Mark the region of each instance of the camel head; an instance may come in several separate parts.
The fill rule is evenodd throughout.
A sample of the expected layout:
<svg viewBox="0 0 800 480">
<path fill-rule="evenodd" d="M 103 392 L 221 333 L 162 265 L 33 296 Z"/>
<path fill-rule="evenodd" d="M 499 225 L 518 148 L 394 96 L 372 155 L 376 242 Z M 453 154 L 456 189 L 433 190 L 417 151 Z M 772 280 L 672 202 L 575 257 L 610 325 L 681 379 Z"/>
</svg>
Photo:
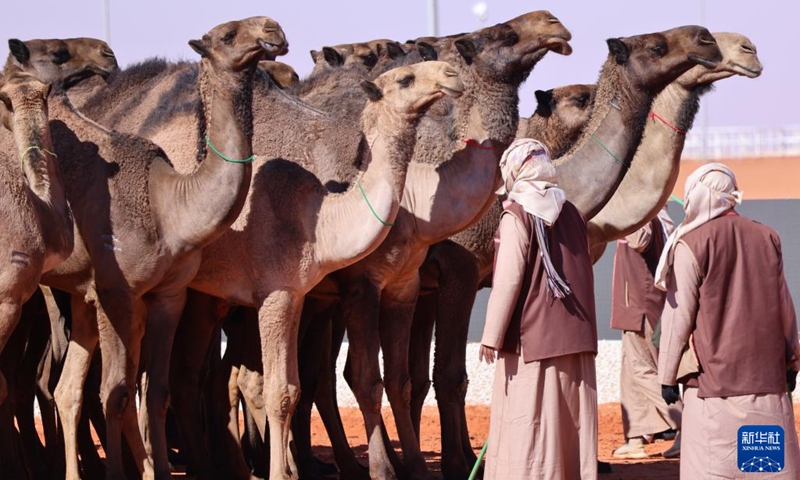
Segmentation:
<svg viewBox="0 0 800 480">
<path fill-rule="evenodd" d="M 751 78 L 757 78 L 764 68 L 758 58 L 755 45 L 745 36 L 737 33 L 713 33 L 722 54 L 722 59 L 712 68 L 706 68 L 699 65 L 692 68 L 678 78 L 677 82 L 686 89 L 690 89 L 700 85 L 708 85 L 719 80 L 735 75 L 739 75 Z"/>
<path fill-rule="evenodd" d="M 430 105 L 434 101 L 447 95 L 458 97 L 464 92 L 464 86 L 457 71 L 450 65 L 444 62 L 431 61 L 395 68 L 381 75 L 373 81 L 364 80 L 361 84 L 369 100 L 373 102 L 381 101 L 386 102 L 395 110 L 402 113 L 411 114 L 420 112 Z"/>
<path fill-rule="evenodd" d="M 696 65 L 701 65 L 707 68 L 715 68 L 722 57 L 715 39 L 706 28 L 698 26 L 683 26 L 660 32 L 621 38 L 612 38 L 607 40 L 611 60 L 624 67 L 625 74 L 635 87 L 655 95 L 689 69 Z"/>
<path fill-rule="evenodd" d="M 353 44 L 346 44 L 322 47 L 321 51 L 311 49 L 310 54 L 315 65 L 312 74 L 332 68 L 348 65 L 357 65 L 362 67 L 367 71 L 371 70 L 376 64 L 378 60 L 378 55 L 372 46 L 365 43 L 357 43 Z"/>
<path fill-rule="evenodd" d="M 6 68 L 12 65 L 35 75 L 45 82 L 51 82 L 61 85 L 64 89 L 68 89 L 81 81 L 94 75 L 99 75 L 106 80 L 111 74 L 119 69 L 114 53 L 105 41 L 91 38 L 73 38 L 69 39 L 38 39 L 23 41 L 16 39 L 8 39 L 10 54 L 6 63 Z"/>
<path fill-rule="evenodd" d="M 465 63 L 481 71 L 482 75 L 487 75 L 505 83 L 521 84 L 538 61 L 550 50 L 568 56 L 572 51 L 569 42 L 571 34 L 556 17 L 546 11 L 537 11 L 523 15 L 511 20 L 464 35 L 454 41 L 457 50 Z"/>
<path fill-rule="evenodd" d="M 576 129 L 579 133 L 588 121 L 593 103 L 597 85 L 592 84 L 586 85 L 580 84 L 559 87 L 545 91 L 539 90 L 535 92 L 537 103 L 535 114 L 547 118 L 549 122 L 559 125 L 560 131 L 572 134 Z"/>
<path fill-rule="evenodd" d="M 283 89 L 291 88 L 299 83 L 299 77 L 295 70 L 290 66 L 281 62 L 269 60 L 263 60 L 258 63 L 258 71 L 270 77 L 277 86 Z"/>
<path fill-rule="evenodd" d="M 52 152 L 53 148 L 50 142 L 50 130 L 47 106 L 47 99 L 52 84 L 44 82 L 40 78 L 12 66 L 0 80 L 0 118 L 4 126 L 13 133 L 19 152 L 20 160 L 24 156 L 33 157 L 46 155 L 47 151 Z"/>
<path fill-rule="evenodd" d="M 256 68 L 258 61 L 268 59 L 288 53 L 288 43 L 279 23 L 268 17 L 251 17 L 246 19 L 224 23 L 213 28 L 199 40 L 190 40 L 189 44 L 202 58 L 202 62 L 212 66 L 217 72 L 226 71 L 238 72 Z"/>
</svg>

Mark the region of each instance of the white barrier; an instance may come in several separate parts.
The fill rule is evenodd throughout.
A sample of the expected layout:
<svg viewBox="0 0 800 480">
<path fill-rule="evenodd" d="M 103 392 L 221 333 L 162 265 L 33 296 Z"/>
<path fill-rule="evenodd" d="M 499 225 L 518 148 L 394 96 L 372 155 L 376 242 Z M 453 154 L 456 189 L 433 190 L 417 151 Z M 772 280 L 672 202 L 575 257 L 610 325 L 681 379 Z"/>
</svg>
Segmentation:
<svg viewBox="0 0 800 480">
<path fill-rule="evenodd" d="M 725 159 L 800 156 L 800 125 L 795 125 L 776 127 L 710 127 L 704 131 L 702 127 L 695 126 L 687 136 L 682 156 L 686 159 L 714 160 Z"/>
</svg>

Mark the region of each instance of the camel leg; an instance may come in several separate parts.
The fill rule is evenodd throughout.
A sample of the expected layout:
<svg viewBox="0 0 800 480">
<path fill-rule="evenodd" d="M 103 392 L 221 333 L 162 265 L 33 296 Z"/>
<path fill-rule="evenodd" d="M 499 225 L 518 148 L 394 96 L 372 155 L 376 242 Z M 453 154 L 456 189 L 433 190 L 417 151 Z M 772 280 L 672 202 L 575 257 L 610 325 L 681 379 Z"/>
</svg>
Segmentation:
<svg viewBox="0 0 800 480">
<path fill-rule="evenodd" d="M 237 384 L 241 393 L 246 415 L 248 434 L 248 445 L 251 449 L 253 469 L 257 475 L 267 476 L 269 472 L 269 460 L 270 452 L 269 445 L 270 439 L 267 433 L 267 415 L 264 403 L 263 390 L 264 386 L 263 375 L 253 365 L 241 364 L 239 370 L 239 375 L 237 379 Z"/>
<path fill-rule="evenodd" d="M 15 396 L 17 400 L 15 413 L 20 433 L 26 463 L 34 473 L 34 477 L 42 479 L 51 477 L 48 467 L 46 453 L 35 426 L 34 404 L 36 396 L 36 384 L 38 368 L 41 359 L 47 350 L 50 332 L 50 328 L 45 301 L 39 289 L 23 307 L 23 317 L 30 330 L 27 336 L 27 342 L 22 360 L 17 372 L 15 386 Z"/>
<path fill-rule="evenodd" d="M 379 287 L 363 277 L 349 282 L 342 304 L 342 312 L 346 320 L 349 343 L 348 359 L 344 374 L 357 400 L 364 419 L 368 443 L 370 478 L 378 480 L 396 480 L 398 476 L 392 464 L 388 451 L 392 449 L 385 432 L 381 414 L 381 407 L 384 387 L 379 364 L 380 334 L 378 325 L 380 296 Z"/>
<path fill-rule="evenodd" d="M 421 417 L 425 399 L 430 389 L 431 382 L 430 377 L 430 351 L 435 318 L 437 294 L 432 294 L 418 296 L 416 304 L 411 327 L 409 353 L 409 372 L 411 379 L 411 394 L 410 409 L 412 424 L 416 434 L 417 441 L 419 442 Z"/>
<path fill-rule="evenodd" d="M 323 342 L 320 353 L 322 360 L 320 367 L 320 376 L 315 397 L 315 403 L 332 444 L 335 460 L 340 472 L 340 478 L 355 480 L 369 480 L 369 470 L 359 463 L 353 451 L 349 445 L 339 412 L 336 394 L 336 363 L 345 332 L 345 324 L 341 314 L 341 309 L 337 306 L 332 315 L 332 319 L 327 323 L 324 335 L 327 341 Z"/>
<path fill-rule="evenodd" d="M 244 430 L 242 445 L 242 452 L 255 477 L 258 478 L 266 478 L 269 474 L 268 470 L 269 466 L 269 447 L 266 439 L 261 433 L 257 424 L 256 418 L 252 411 L 243 402 Z M 244 397 L 240 396 L 241 401 L 244 402 Z M 264 412 L 264 419 L 266 417 Z"/>
<path fill-rule="evenodd" d="M 412 479 L 426 479 L 433 478 L 427 468 L 411 419 L 410 403 L 411 397 L 411 385 L 408 362 L 411 326 L 413 319 L 415 305 L 419 290 L 419 277 L 416 270 L 412 274 L 387 286 L 384 290 L 380 310 L 380 336 L 384 359 L 384 379 L 386 386 L 386 391 L 392 410 L 404 456 L 404 464 L 409 471 Z"/>
<path fill-rule="evenodd" d="M 92 355 L 97 345 L 99 336 L 96 319 L 97 313 L 94 305 L 84 302 L 82 298 L 76 297 L 72 299 L 72 330 L 63 370 L 55 390 L 54 396 L 62 426 L 63 432 L 66 461 L 66 480 L 80 480 L 78 461 L 77 434 L 83 399 L 83 386 L 88 373 Z"/>
<path fill-rule="evenodd" d="M 143 435 L 147 454 L 152 460 L 157 480 L 169 480 L 171 476 L 165 427 L 167 410 L 169 405 L 169 376 L 170 356 L 176 331 L 186 300 L 186 289 L 175 291 L 156 292 L 148 294 L 145 299 L 147 306 L 147 324 L 143 344 L 143 373 L 141 379 L 141 394 L 142 400 L 139 415 L 139 427 Z"/>
<path fill-rule="evenodd" d="M 172 396 L 172 407 L 178 420 L 185 443 L 188 463 L 194 473 L 202 480 L 211 478 L 213 467 L 207 440 L 200 427 L 202 417 L 199 400 L 202 368 L 218 321 L 225 315 L 221 312 L 228 307 L 223 307 L 218 299 L 190 289 L 187 293 L 187 302 L 173 344 L 171 359 L 170 379 Z"/>
<path fill-rule="evenodd" d="M 4 350 L 17 326 L 21 317 L 23 300 L 16 298 L 7 298 L 0 302 L 0 354 Z M 5 376 L 0 371 L 0 405 L 4 402 L 8 395 L 8 385 Z"/>
<path fill-rule="evenodd" d="M 291 471 L 288 447 L 290 438 L 291 419 L 300 394 L 300 387 L 297 361 L 298 331 L 303 301 L 303 295 L 287 290 L 276 290 L 269 294 L 259 309 L 259 325 L 264 373 L 264 387 L 263 391 L 270 434 L 270 480 L 284 480 L 296 478 L 295 474 Z"/>
<path fill-rule="evenodd" d="M 470 318 L 479 280 L 478 266 L 470 252 L 455 244 L 444 243 L 437 245 L 436 254 L 441 265 L 436 306 L 436 343 L 434 355 L 434 385 L 440 417 L 442 449 L 442 472 L 445 480 L 467 478 L 476 459 L 471 447 L 466 427 L 465 400 L 468 383 L 466 364 L 466 350 Z"/>
<path fill-rule="evenodd" d="M 107 462 L 106 479 L 120 479 L 125 478 L 122 456 L 122 434 L 124 434 L 135 460 L 137 468 L 145 480 L 150 480 L 154 477 L 153 467 L 147 455 L 137 421 L 135 395 L 139 359 L 146 318 L 146 308 L 142 299 L 134 299 L 129 292 L 122 290 L 98 291 L 99 304 L 98 319 L 99 342 L 102 356 L 102 377 L 100 391 L 106 422 L 106 446 Z"/>
</svg>

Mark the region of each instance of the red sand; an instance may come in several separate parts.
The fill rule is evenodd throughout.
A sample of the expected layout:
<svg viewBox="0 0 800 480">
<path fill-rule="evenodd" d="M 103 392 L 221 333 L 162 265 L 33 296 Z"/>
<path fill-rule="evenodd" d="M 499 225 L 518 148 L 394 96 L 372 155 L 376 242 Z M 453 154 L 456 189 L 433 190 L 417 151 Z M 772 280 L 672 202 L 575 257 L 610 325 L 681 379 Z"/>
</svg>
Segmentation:
<svg viewBox="0 0 800 480">
<path fill-rule="evenodd" d="M 659 454 L 669 448 L 673 442 L 658 442 L 646 446 L 646 451 L 650 454 L 650 458 L 628 461 L 611 458 L 611 451 L 622 443 L 620 407 L 618 403 L 608 403 L 599 405 L 599 456 L 601 460 L 611 462 L 614 470 L 612 474 L 600 475 L 601 480 L 673 480 L 679 478 L 679 459 L 664 459 Z M 421 450 L 425 453 L 430 470 L 435 473 L 439 473 L 439 453 L 440 448 L 438 412 L 435 407 L 425 407 L 422 418 L 421 429 Z M 363 419 L 357 408 L 341 408 L 341 414 L 349 442 L 363 465 L 367 465 L 367 450 Z M 485 406 L 471 406 L 466 409 L 473 447 L 477 455 L 488 433 L 489 423 L 489 408 Z M 325 461 L 333 461 L 330 443 L 319 416 L 315 413 L 312 419 L 312 442 L 316 456 Z M 384 407 L 384 415 L 389 433 L 395 448 L 399 453 L 400 447 L 391 417 L 390 409 Z M 794 405 L 796 427 L 800 432 L 800 405 Z M 178 473 L 174 478 L 187 478 Z M 102 454 L 102 449 L 96 440 L 98 448 Z M 37 426 L 40 430 L 41 426 L 37 421 Z"/>
<path fill-rule="evenodd" d="M 763 199 L 800 199 L 800 184 L 797 180 L 800 176 L 800 158 L 794 157 L 784 157 L 782 158 L 771 158 L 720 160 L 734 171 L 740 187 L 744 192 L 744 200 Z M 706 162 L 695 160 L 682 160 L 679 177 L 673 193 L 682 199 L 685 180 L 688 175 Z"/>
</svg>

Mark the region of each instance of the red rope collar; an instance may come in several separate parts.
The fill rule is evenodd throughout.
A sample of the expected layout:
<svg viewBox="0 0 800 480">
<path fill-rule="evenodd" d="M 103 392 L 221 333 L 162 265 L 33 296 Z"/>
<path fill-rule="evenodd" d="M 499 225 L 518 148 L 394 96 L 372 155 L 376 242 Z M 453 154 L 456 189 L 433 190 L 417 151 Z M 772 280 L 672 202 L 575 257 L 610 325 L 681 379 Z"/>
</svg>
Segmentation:
<svg viewBox="0 0 800 480">
<path fill-rule="evenodd" d="M 496 147 L 489 145 L 490 146 L 485 146 L 477 142 L 476 140 L 472 139 L 463 139 L 464 143 L 468 144 L 467 145 L 486 150 L 494 150 L 497 148 Z"/>
<path fill-rule="evenodd" d="M 650 118 L 655 120 L 656 119 L 660 120 L 663 123 L 672 129 L 676 132 L 682 135 L 686 135 L 687 132 L 682 130 L 671 124 L 653 111 L 651 111 L 649 115 Z"/>
</svg>

